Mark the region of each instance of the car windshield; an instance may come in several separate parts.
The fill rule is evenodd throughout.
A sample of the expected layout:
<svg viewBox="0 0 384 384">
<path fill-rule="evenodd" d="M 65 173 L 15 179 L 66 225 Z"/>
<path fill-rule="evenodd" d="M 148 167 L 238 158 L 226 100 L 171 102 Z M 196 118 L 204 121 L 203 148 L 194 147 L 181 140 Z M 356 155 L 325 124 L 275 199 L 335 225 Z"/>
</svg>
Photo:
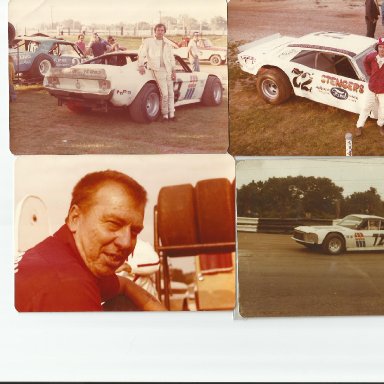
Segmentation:
<svg viewBox="0 0 384 384">
<path fill-rule="evenodd" d="M 201 47 L 209 48 L 214 46 L 213 45 L 212 42 L 208 39 L 201 39 L 198 44 Z"/>
<path fill-rule="evenodd" d="M 366 72 L 365 69 L 363 61 L 367 54 L 374 51 L 374 47 L 370 47 L 356 57 L 355 60 L 359 68 L 364 75 L 366 79 L 367 81 L 369 77 Z"/>
<path fill-rule="evenodd" d="M 353 229 L 357 229 L 362 222 L 364 220 L 360 217 L 349 215 L 342 219 L 337 225 Z"/>
</svg>

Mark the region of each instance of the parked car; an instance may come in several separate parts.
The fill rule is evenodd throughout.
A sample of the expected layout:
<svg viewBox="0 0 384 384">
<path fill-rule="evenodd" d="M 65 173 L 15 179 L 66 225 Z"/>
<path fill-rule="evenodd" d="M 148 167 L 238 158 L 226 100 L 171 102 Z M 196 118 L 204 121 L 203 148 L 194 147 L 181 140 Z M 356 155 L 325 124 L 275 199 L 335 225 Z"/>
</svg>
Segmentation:
<svg viewBox="0 0 384 384">
<path fill-rule="evenodd" d="M 137 53 L 122 51 L 105 54 L 70 68 L 51 68 L 46 75 L 43 84 L 50 94 L 58 99 L 59 106 L 65 104 L 71 111 L 82 112 L 92 109 L 97 109 L 107 111 L 112 107 L 129 108 L 130 113 L 133 120 L 140 123 L 147 123 L 156 120 L 160 113 L 160 93 L 152 71 L 147 71 L 143 76 L 138 72 L 137 59 Z M 193 72 L 190 68 L 179 56 L 175 56 L 177 65 L 176 70 L 176 78 L 174 82 L 175 98 L 175 107 L 198 102 L 208 106 L 218 106 L 222 100 L 223 90 L 221 82 L 217 76 L 202 72 Z"/>
<path fill-rule="evenodd" d="M 294 228 L 292 239 L 301 244 L 310 248 L 320 248 L 326 253 L 335 255 L 347 251 L 376 250 L 384 250 L 384 218 L 379 216 L 369 215 L 356 214 L 352 215 L 348 215 L 336 224 L 329 226 L 301 226 Z"/>
<path fill-rule="evenodd" d="M 13 60 L 16 74 L 20 74 L 24 77 L 42 80 L 44 76 L 52 67 L 63 68 L 69 67 L 78 64 L 86 58 L 74 43 L 40 34 L 35 36 L 26 36 L 18 37 L 12 41 L 12 45 L 8 52 Z"/>
<path fill-rule="evenodd" d="M 208 61 L 212 65 L 219 66 L 217 65 L 225 64 L 227 59 L 227 47 L 222 47 L 214 46 L 210 39 L 206 38 L 200 38 L 198 42 L 199 52 L 199 60 L 203 62 Z M 174 49 L 174 53 L 178 55 L 184 59 L 188 59 L 188 45 L 190 38 L 185 36 L 181 41 L 177 43 L 170 40 L 173 44 Z"/>
<path fill-rule="evenodd" d="M 363 63 L 364 57 L 373 50 L 376 43 L 375 39 L 354 34 L 337 32 L 316 32 L 297 38 L 275 34 L 239 47 L 238 61 L 242 70 L 256 76 L 256 86 L 259 94 L 267 103 L 278 104 L 285 102 L 292 95 L 304 97 L 314 101 L 359 114 L 362 107 L 367 86 L 367 76 Z M 377 117 L 376 110 L 371 117 Z"/>
</svg>

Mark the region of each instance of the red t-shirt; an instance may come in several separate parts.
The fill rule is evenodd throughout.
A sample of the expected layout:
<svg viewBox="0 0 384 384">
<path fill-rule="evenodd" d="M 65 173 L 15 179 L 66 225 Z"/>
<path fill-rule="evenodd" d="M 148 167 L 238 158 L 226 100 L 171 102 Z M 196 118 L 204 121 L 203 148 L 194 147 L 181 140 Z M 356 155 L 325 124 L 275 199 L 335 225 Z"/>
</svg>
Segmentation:
<svg viewBox="0 0 384 384">
<path fill-rule="evenodd" d="M 114 275 L 104 278 L 97 278 L 89 271 L 77 250 L 73 236 L 65 224 L 57 232 L 26 252 L 18 263 L 15 274 L 15 308 L 20 312 L 56 312 L 79 311 L 102 311 L 101 303 L 117 295 L 119 290 L 118 276 Z"/>
</svg>

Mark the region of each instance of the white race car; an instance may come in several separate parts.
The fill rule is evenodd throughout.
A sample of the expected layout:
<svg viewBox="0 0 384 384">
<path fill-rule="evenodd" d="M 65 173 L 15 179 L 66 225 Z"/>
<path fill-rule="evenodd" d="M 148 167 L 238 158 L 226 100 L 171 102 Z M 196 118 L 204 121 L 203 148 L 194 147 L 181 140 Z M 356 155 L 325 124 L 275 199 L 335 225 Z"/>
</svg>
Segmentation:
<svg viewBox="0 0 384 384">
<path fill-rule="evenodd" d="M 345 251 L 378 250 L 384 250 L 384 218 L 379 216 L 357 214 L 353 215 L 348 215 L 336 224 L 329 226 L 301 226 L 294 228 L 292 239 L 301 244 L 311 248 L 320 248 L 325 252 L 329 254 L 339 254 Z"/>
<path fill-rule="evenodd" d="M 53 68 L 46 74 L 43 84 L 50 94 L 58 99 L 59 106 L 65 104 L 71 111 L 80 112 L 92 109 L 100 109 L 106 111 L 112 107 L 129 107 L 131 117 L 135 122 L 146 123 L 156 120 L 160 113 L 160 93 L 152 71 L 148 70 L 143 76 L 138 72 L 137 59 L 137 53 L 122 51 L 105 54 L 78 65 L 66 69 Z M 193 72 L 187 64 L 179 57 L 175 55 L 176 63 L 176 78 L 174 82 L 175 100 L 175 106 L 201 102 L 205 105 L 216 106 L 222 102 L 223 89 L 222 84 L 218 77 L 204 72 Z"/>
<path fill-rule="evenodd" d="M 348 111 L 357 113 L 361 110 L 368 79 L 363 63 L 364 57 L 375 49 L 376 39 L 347 33 L 333 32 L 318 32 L 308 34 L 299 38 L 284 36 L 277 34 L 249 43 L 239 47 L 238 61 L 243 71 L 257 76 L 256 84 L 260 96 L 266 101 L 272 104 L 279 104 L 285 101 L 293 94 Z M 377 117 L 377 110 L 372 113 L 372 117 Z"/>
</svg>

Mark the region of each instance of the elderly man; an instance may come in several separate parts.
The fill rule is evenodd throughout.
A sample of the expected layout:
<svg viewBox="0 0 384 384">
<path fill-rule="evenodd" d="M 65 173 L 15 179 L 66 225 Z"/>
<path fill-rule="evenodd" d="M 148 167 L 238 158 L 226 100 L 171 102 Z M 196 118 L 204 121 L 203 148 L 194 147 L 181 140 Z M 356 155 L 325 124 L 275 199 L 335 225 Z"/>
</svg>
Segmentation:
<svg viewBox="0 0 384 384">
<path fill-rule="evenodd" d="M 199 33 L 194 31 L 193 38 L 189 41 L 188 46 L 188 56 L 194 72 L 198 72 L 200 71 L 199 58 L 199 50 L 198 45 Z"/>
<path fill-rule="evenodd" d="M 166 28 L 164 24 L 157 24 L 154 28 L 155 37 L 145 39 L 139 50 L 138 59 L 138 69 L 140 74 L 145 74 L 146 70 L 144 64 L 147 60 L 147 68 L 153 72 L 160 91 L 161 103 L 162 122 L 175 121 L 174 94 L 173 82 L 176 80 L 175 64 L 175 60 L 171 45 L 167 42 L 164 39 Z"/>
<path fill-rule="evenodd" d="M 384 38 L 379 38 L 375 48 L 375 51 L 368 54 L 364 59 L 365 70 L 369 77 L 368 86 L 365 90 L 365 102 L 356 124 L 355 136 L 362 136 L 362 128 L 364 127 L 365 123 L 371 112 L 371 111 L 375 109 L 376 103 L 378 103 L 378 117 L 377 124 L 380 128 L 380 134 L 384 137 L 384 57 Z"/>
<path fill-rule="evenodd" d="M 73 190 L 69 211 L 65 223 L 57 232 L 26 252 L 17 265 L 15 276 L 15 306 L 18 311 L 25 312 L 37 311 L 42 312 L 53 311 L 57 312 L 76 311 L 102 311 L 102 303 L 119 295 L 124 295 L 138 310 L 165 310 L 164 306 L 154 297 L 130 280 L 116 275 L 115 271 L 124 263 L 135 248 L 137 237 L 143 228 L 144 210 L 147 199 L 145 189 L 133 179 L 123 173 L 108 170 L 87 174 L 77 183 Z"/>
</svg>

